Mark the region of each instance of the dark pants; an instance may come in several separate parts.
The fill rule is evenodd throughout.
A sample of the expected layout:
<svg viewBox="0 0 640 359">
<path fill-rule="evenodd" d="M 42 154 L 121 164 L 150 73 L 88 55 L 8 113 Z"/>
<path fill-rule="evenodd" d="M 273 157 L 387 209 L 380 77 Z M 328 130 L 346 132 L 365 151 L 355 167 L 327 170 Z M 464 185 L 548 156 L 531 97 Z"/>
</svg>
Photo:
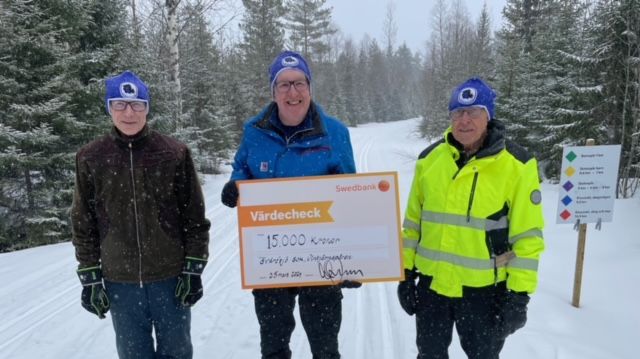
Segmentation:
<svg viewBox="0 0 640 359">
<path fill-rule="evenodd" d="M 295 297 L 298 296 L 302 324 L 308 338 L 312 354 L 314 359 L 335 359 L 340 358 L 338 347 L 338 334 L 341 323 L 341 304 L 342 296 L 340 288 L 336 286 L 320 286 L 314 287 L 279 288 L 271 289 L 257 289 L 253 291 L 256 312 L 260 328 L 262 359 L 290 359 L 292 354 L 289 345 L 290 339 L 295 326 L 293 311 L 295 306 Z"/>
<path fill-rule="evenodd" d="M 193 357 L 193 352 L 190 334 L 190 325 L 191 317 L 189 308 L 185 308 L 178 304 L 174 294 L 178 278 L 147 283 L 141 288 L 139 284 L 119 283 L 105 281 L 105 288 L 111 304 L 110 311 L 115 332 L 118 355 L 120 359 L 189 359 Z M 151 330 L 155 331 L 156 341 L 155 349 Z"/>
<path fill-rule="evenodd" d="M 479 288 L 464 288 L 463 298 L 451 298 L 440 295 L 430 289 L 431 277 L 421 276 L 418 285 L 418 309 L 416 316 L 418 359 L 448 359 L 448 348 L 451 343 L 454 323 L 460 339 L 460 344 L 469 359 L 498 359 L 505 340 L 497 337 L 496 331 L 496 315 L 495 294 L 504 290 L 504 283 L 494 286 Z"/>
</svg>

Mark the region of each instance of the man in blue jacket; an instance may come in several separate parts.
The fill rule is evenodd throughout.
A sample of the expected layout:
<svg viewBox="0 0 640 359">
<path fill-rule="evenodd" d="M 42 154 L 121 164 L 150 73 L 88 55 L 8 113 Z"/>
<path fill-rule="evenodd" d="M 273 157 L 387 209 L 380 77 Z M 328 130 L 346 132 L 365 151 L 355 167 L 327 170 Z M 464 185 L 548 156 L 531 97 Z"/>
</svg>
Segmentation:
<svg viewBox="0 0 640 359">
<path fill-rule="evenodd" d="M 242 140 L 235 156 L 231 178 L 222 190 L 221 199 L 226 206 L 233 208 L 237 205 L 238 193 L 235 180 L 326 175 L 349 173 L 356 173 L 349 133 L 346 127 L 336 119 L 328 116 L 311 99 L 311 73 L 304 58 L 296 52 L 285 51 L 278 55 L 269 68 L 271 90 L 274 101 L 246 123 Z M 340 285 L 286 288 L 257 289 L 253 291 L 256 313 L 260 326 L 262 359 L 290 359 L 292 354 L 288 344 L 295 325 L 293 312 L 297 295 L 300 308 L 300 316 L 309 341 L 314 359 L 327 359 L 340 358 L 337 339 L 341 321 L 341 287 L 357 287 L 360 283 L 344 282 Z"/>
</svg>

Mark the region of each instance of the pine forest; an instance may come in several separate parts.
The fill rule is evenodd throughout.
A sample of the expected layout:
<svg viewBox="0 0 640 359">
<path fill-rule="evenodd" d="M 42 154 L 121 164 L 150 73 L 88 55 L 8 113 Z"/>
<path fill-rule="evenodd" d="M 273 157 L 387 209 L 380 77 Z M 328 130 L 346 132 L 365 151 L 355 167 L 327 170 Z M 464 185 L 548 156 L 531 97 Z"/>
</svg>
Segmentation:
<svg viewBox="0 0 640 359">
<path fill-rule="evenodd" d="M 366 35 L 357 40 L 341 32 L 332 20 L 332 8 L 322 0 L 0 0 L 0 252 L 71 240 L 69 210 L 73 193 L 75 152 L 83 145 L 107 132 L 112 125 L 104 104 L 104 79 L 128 69 L 138 74 L 151 88 L 151 110 L 148 117 L 151 126 L 188 144 L 202 174 L 218 174 L 234 153 L 245 122 L 271 100 L 267 69 L 272 59 L 283 49 L 297 50 L 309 60 L 313 75 L 312 90 L 313 100 L 348 126 L 421 117 L 419 132 L 428 143 L 439 138 L 448 125 L 447 103 L 452 87 L 469 77 L 478 75 L 493 85 L 498 93 L 497 117 L 505 122 L 509 136 L 537 156 L 543 180 L 558 181 L 563 145 L 582 145 L 590 137 L 598 144 L 622 145 L 617 196 L 631 198 L 640 185 L 640 0 L 508 0 L 503 10 L 504 24 L 496 32 L 486 7 L 472 15 L 461 1 L 434 0 L 431 12 L 424 14 L 429 28 L 414 30 L 428 33 L 423 49 L 412 50 L 396 36 L 401 23 L 390 0 L 378 39 Z"/>
</svg>

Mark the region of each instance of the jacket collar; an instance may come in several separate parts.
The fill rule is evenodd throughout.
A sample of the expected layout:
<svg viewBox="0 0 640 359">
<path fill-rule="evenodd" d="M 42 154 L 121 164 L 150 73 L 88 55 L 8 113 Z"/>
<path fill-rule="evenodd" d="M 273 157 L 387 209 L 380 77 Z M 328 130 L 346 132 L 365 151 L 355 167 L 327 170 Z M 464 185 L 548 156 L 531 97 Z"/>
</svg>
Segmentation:
<svg viewBox="0 0 640 359">
<path fill-rule="evenodd" d="M 132 148 L 137 148 L 143 145 L 147 140 L 151 132 L 151 130 L 146 123 L 142 130 L 136 134 L 132 136 L 128 136 L 123 134 L 114 126 L 112 127 L 111 136 L 119 146 L 128 148 L 130 143 Z"/>
<path fill-rule="evenodd" d="M 487 134 L 480 148 L 472 157 L 481 158 L 488 157 L 496 154 L 505 148 L 505 128 L 504 123 L 496 119 L 489 121 L 487 128 Z M 445 141 L 457 151 L 456 160 L 459 158 L 464 156 L 463 145 L 456 140 L 453 136 L 451 126 L 445 132 Z"/>
<path fill-rule="evenodd" d="M 326 135 L 326 131 L 323 123 L 321 119 L 320 110 L 312 100 L 306 116 L 301 126 L 308 130 L 301 132 L 294 136 L 296 141 L 308 140 L 309 139 Z M 284 138 L 285 134 L 281 127 L 282 126 L 278 114 L 278 108 L 276 103 L 272 102 L 263 113 L 261 118 L 256 122 L 255 127 L 264 130 L 274 132 Z"/>
</svg>

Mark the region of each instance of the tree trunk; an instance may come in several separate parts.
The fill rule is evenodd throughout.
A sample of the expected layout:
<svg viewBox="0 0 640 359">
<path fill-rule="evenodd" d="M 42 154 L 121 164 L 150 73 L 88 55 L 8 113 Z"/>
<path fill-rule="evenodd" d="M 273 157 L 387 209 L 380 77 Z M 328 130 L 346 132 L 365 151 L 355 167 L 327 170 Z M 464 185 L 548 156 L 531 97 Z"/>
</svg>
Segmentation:
<svg viewBox="0 0 640 359">
<path fill-rule="evenodd" d="M 180 1 L 181 0 L 166 0 L 165 5 L 167 13 L 167 30 L 166 41 L 169 52 L 168 57 L 170 86 L 173 93 L 175 102 L 174 111 L 175 130 L 181 129 L 180 118 L 182 111 L 182 104 L 179 59 L 179 45 L 178 47 L 179 36 L 177 16 L 177 11 Z"/>
<path fill-rule="evenodd" d="M 618 192 L 623 198 L 631 198 L 635 193 L 635 191 L 638 187 L 637 169 L 638 164 L 634 164 L 635 154 L 639 144 L 640 118 L 640 88 L 636 89 L 635 109 L 630 109 L 632 115 L 633 121 L 632 133 L 630 137 L 631 142 L 628 151 L 627 163 L 624 166 L 620 171 L 621 175 Z M 627 82 L 625 88 L 625 92 L 628 88 L 629 82 L 628 77 L 629 79 L 630 66 L 627 64 Z M 637 79 L 640 84 L 640 66 L 637 67 Z M 624 123 L 624 112 L 626 109 L 627 102 L 625 93 L 625 104 L 623 108 L 623 125 Z M 624 141 L 624 130 L 622 136 Z M 631 104 L 632 108 L 635 104 Z"/>
<path fill-rule="evenodd" d="M 139 21 L 137 15 L 136 4 L 136 0 L 131 0 L 132 15 L 133 31 L 134 32 L 133 37 L 133 42 L 136 49 L 139 49 L 141 45 L 141 33 Z"/>
<path fill-rule="evenodd" d="M 25 180 L 26 192 L 28 208 L 28 213 L 32 214 L 35 208 L 35 202 L 33 194 L 33 185 L 29 170 L 28 168 L 24 170 L 24 176 Z"/>
</svg>

